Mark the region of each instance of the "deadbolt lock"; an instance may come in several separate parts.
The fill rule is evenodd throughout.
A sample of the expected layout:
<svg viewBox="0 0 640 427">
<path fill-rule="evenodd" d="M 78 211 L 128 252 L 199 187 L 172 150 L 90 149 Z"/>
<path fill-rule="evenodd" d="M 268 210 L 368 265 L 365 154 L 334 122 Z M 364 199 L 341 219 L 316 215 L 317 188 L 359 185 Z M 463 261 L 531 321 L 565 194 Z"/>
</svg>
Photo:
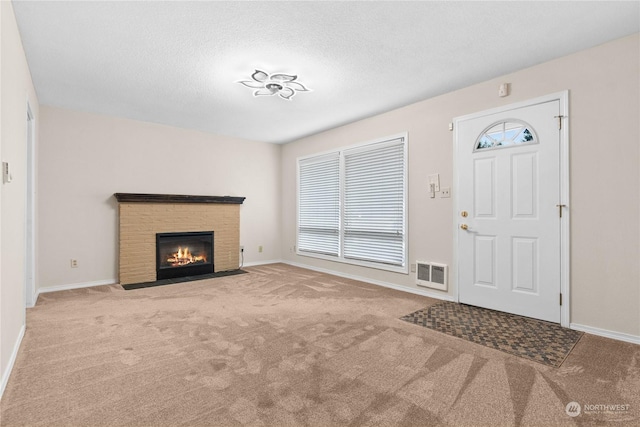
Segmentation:
<svg viewBox="0 0 640 427">
<path fill-rule="evenodd" d="M 461 216 L 466 218 L 468 216 L 468 212 L 466 211 L 462 211 L 461 214 Z"/>
</svg>

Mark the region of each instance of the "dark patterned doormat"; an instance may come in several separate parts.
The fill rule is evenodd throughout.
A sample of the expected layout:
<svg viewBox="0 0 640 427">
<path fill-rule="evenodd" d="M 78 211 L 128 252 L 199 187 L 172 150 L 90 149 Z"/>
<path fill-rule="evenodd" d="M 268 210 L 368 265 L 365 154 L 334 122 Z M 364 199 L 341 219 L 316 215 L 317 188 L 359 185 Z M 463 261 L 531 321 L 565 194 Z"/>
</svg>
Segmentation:
<svg viewBox="0 0 640 427">
<path fill-rule="evenodd" d="M 584 333 L 562 327 L 556 324 L 492 310 L 452 302 L 444 301 L 402 317 L 402 320 L 476 343 L 550 366 L 559 367 Z"/>
</svg>

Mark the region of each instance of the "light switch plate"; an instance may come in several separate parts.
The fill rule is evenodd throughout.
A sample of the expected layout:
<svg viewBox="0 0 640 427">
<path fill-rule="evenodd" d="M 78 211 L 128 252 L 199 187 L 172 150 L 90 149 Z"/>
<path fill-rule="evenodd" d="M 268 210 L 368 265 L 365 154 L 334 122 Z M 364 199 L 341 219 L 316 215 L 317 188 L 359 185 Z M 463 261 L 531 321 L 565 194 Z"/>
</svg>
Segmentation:
<svg viewBox="0 0 640 427">
<path fill-rule="evenodd" d="M 3 183 L 9 183 L 12 181 L 12 177 L 10 171 L 8 162 L 2 162 L 2 167 Z"/>
<path fill-rule="evenodd" d="M 439 174 L 431 174 L 433 175 L 429 175 L 429 187 L 431 187 L 432 183 L 434 186 L 434 190 L 435 192 L 439 192 L 440 191 Z"/>
</svg>

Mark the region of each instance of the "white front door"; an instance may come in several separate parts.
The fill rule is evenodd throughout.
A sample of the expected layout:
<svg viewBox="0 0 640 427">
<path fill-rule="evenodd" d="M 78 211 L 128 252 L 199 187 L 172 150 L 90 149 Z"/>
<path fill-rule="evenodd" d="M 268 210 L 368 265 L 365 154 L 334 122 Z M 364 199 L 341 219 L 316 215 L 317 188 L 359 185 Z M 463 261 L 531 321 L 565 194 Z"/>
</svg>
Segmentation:
<svg viewBox="0 0 640 427">
<path fill-rule="evenodd" d="M 457 249 L 459 300 L 463 303 L 558 323 L 560 322 L 561 263 L 560 176 L 560 134 L 558 117 L 561 113 L 558 99 L 494 113 L 480 114 L 456 120 L 457 168 L 458 180 Z"/>
</svg>

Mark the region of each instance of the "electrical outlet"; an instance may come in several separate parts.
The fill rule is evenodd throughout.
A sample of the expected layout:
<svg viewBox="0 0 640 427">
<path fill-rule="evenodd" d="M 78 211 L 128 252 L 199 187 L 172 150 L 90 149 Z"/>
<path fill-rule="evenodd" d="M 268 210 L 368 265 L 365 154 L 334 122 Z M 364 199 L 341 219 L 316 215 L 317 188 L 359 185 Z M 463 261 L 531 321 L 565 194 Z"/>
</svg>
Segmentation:
<svg viewBox="0 0 640 427">
<path fill-rule="evenodd" d="M 71 258 L 70 263 L 71 268 L 77 268 L 78 266 L 78 261 L 76 259 L 72 259 Z"/>
<path fill-rule="evenodd" d="M 263 246 L 258 246 L 258 252 L 261 253 L 263 252 Z"/>
<path fill-rule="evenodd" d="M 240 252 L 244 252 L 244 247 L 242 244 L 240 247 Z"/>
<path fill-rule="evenodd" d="M 450 187 L 442 187 L 441 192 L 441 198 L 450 198 L 451 196 L 451 191 Z"/>
<path fill-rule="evenodd" d="M 417 272 L 416 271 L 416 264 L 411 264 L 410 267 L 410 271 L 413 273 Z"/>
</svg>

